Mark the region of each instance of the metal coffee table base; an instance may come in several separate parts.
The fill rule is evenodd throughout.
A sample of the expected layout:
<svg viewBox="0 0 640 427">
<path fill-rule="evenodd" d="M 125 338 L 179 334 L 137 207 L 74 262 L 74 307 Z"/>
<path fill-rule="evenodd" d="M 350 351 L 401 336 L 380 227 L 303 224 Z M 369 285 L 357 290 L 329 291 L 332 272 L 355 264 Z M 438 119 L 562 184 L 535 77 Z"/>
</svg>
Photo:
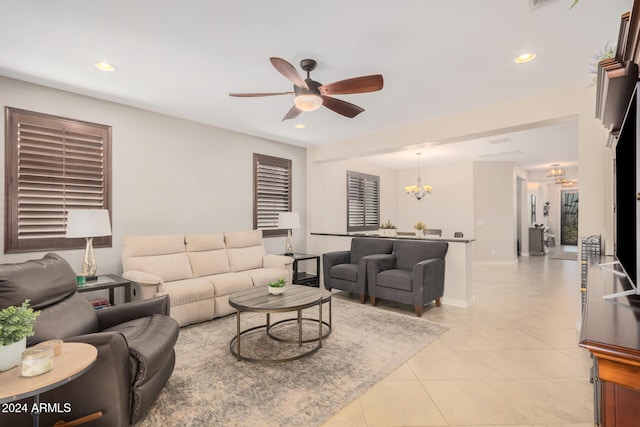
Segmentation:
<svg viewBox="0 0 640 427">
<path fill-rule="evenodd" d="M 269 326 L 269 316 L 267 313 L 267 333 L 269 337 L 280 342 L 291 343 L 296 343 L 303 344 L 318 341 L 318 338 L 311 338 L 303 340 L 301 336 L 296 340 L 279 337 L 272 332 L 273 329 L 282 324 L 297 321 L 300 325 L 302 321 L 305 321 L 319 323 L 322 330 L 322 324 L 327 326 L 327 331 L 322 335 L 322 339 L 328 338 L 332 331 L 332 314 L 331 297 L 329 294 L 329 297 L 322 300 L 322 304 L 329 302 L 329 320 L 328 322 L 313 318 L 306 318 L 300 317 L 300 311 L 298 318 L 287 319 L 281 320 Z"/>
<path fill-rule="evenodd" d="M 273 324 L 270 323 L 270 313 L 266 313 L 266 324 L 253 327 L 241 331 L 241 310 L 237 310 L 237 335 L 230 340 L 230 352 L 240 361 L 256 362 L 266 364 L 284 363 L 298 360 L 311 355 L 318 351 L 322 346 L 322 340 L 328 336 L 331 332 L 332 325 L 331 304 L 331 296 L 318 301 L 319 315 L 318 319 L 306 318 L 302 318 L 302 309 L 297 310 L 297 318 L 281 320 Z M 300 346 L 307 343 L 313 342 L 317 342 L 317 345 L 307 351 L 288 358 L 269 359 L 253 358 L 241 355 L 241 336 L 259 329 L 265 329 L 267 335 L 271 338 L 277 341 L 287 343 L 296 343 Z M 271 329 L 281 324 L 294 321 L 298 322 L 298 340 L 287 339 L 275 336 L 271 331 Z M 318 337 L 302 340 L 302 327 L 304 320 L 318 323 Z M 322 307 L 325 302 L 329 302 L 329 322 L 322 321 Z M 328 326 L 328 331 L 323 335 L 323 325 Z"/>
</svg>

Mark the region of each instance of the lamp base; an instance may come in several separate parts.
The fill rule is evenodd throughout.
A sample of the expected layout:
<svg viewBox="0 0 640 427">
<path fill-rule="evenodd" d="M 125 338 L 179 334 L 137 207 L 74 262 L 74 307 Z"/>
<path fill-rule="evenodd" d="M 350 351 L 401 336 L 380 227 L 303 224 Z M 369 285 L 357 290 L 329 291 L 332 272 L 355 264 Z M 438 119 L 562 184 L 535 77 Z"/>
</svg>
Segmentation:
<svg viewBox="0 0 640 427">
<path fill-rule="evenodd" d="M 97 265 L 94 254 L 93 250 L 92 241 L 92 237 L 86 237 L 86 246 L 82 264 L 82 274 L 80 274 L 86 278 L 87 282 L 91 276 L 95 278 L 97 269 Z"/>
<path fill-rule="evenodd" d="M 285 245 L 285 249 L 284 254 L 287 255 L 292 255 L 293 253 L 292 243 L 291 238 L 291 230 L 289 229 L 287 233 L 287 237 Z"/>
</svg>

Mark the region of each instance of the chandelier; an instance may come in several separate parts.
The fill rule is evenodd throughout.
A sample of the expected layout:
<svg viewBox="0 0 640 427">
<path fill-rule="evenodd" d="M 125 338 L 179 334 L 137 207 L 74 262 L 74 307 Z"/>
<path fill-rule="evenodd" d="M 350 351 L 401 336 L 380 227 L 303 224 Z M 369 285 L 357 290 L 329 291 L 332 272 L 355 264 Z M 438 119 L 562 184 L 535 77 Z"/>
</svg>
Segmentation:
<svg viewBox="0 0 640 427">
<path fill-rule="evenodd" d="M 421 153 L 417 153 L 419 166 L 418 169 L 418 173 L 417 184 L 415 185 L 406 186 L 405 189 L 406 194 L 414 196 L 418 201 L 427 194 L 431 194 L 432 190 L 432 185 L 422 185 L 420 174 L 420 159 Z"/>
<path fill-rule="evenodd" d="M 564 187 L 574 187 L 575 185 L 575 181 L 571 180 L 563 179 L 556 179 L 555 183 L 557 184 L 561 184 L 563 188 Z"/>
<path fill-rule="evenodd" d="M 560 177 L 565 175 L 565 170 L 560 168 L 559 169 L 560 164 L 552 164 L 550 169 L 546 171 L 546 177 L 551 178 L 555 178 Z"/>
</svg>

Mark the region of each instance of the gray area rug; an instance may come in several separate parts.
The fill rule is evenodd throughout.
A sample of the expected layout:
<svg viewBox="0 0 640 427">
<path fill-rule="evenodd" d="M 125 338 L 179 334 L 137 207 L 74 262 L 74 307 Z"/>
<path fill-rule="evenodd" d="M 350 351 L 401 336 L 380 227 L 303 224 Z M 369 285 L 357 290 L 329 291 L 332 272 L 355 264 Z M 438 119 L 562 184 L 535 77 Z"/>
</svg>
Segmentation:
<svg viewBox="0 0 640 427">
<path fill-rule="evenodd" d="M 577 261 L 578 259 L 578 253 L 576 252 L 568 251 L 557 250 L 550 252 L 549 258 L 553 259 L 570 260 Z"/>
<path fill-rule="evenodd" d="M 147 415 L 135 427 L 171 426 L 319 426 L 370 387 L 385 377 L 446 330 L 443 326 L 409 315 L 396 314 L 374 307 L 333 299 L 333 331 L 323 342 L 323 346 L 314 354 L 306 358 L 282 364 L 262 364 L 247 362 L 237 362 L 229 350 L 229 342 L 236 332 L 236 316 L 232 315 L 200 324 L 182 328 L 176 347 L 176 366 L 172 376 Z M 284 344 L 266 337 L 263 328 L 242 337 L 242 354 L 258 357 L 260 352 L 248 353 L 254 349 L 265 349 L 282 357 L 307 349 L 316 344 L 305 344 L 302 349 L 296 344 Z M 242 329 L 265 322 L 265 314 L 242 313 Z M 296 321 L 279 324 L 272 332 L 279 337 L 285 337 L 297 330 Z M 305 337 L 318 334 L 317 322 L 304 321 Z M 318 308 L 303 310 L 303 318 L 318 318 Z M 323 304 L 323 321 L 328 319 L 328 304 Z M 276 318 L 272 317 L 272 323 L 283 318 L 284 314 Z"/>
</svg>

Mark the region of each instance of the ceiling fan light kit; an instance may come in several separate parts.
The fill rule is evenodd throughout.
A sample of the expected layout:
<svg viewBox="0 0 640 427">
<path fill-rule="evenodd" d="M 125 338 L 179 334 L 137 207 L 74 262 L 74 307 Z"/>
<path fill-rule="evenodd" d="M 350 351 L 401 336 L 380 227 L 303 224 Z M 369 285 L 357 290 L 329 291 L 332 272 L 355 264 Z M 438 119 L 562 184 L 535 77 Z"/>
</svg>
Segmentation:
<svg viewBox="0 0 640 427">
<path fill-rule="evenodd" d="M 363 93 L 381 90 L 383 86 L 383 78 L 380 74 L 358 77 L 339 81 L 325 85 L 311 79 L 309 73 L 315 69 L 317 62 L 312 59 L 303 59 L 300 63 L 301 68 L 307 72 L 307 78 L 303 79 L 292 64 L 281 58 L 271 57 L 270 61 L 275 69 L 294 84 L 294 91 L 271 93 L 228 93 L 233 97 L 258 97 L 291 94 L 295 94 L 294 105 L 284 117 L 283 121 L 297 117 L 302 112 L 312 112 L 323 106 L 337 113 L 349 118 L 353 118 L 365 110 L 358 106 L 328 95 Z"/>
</svg>

